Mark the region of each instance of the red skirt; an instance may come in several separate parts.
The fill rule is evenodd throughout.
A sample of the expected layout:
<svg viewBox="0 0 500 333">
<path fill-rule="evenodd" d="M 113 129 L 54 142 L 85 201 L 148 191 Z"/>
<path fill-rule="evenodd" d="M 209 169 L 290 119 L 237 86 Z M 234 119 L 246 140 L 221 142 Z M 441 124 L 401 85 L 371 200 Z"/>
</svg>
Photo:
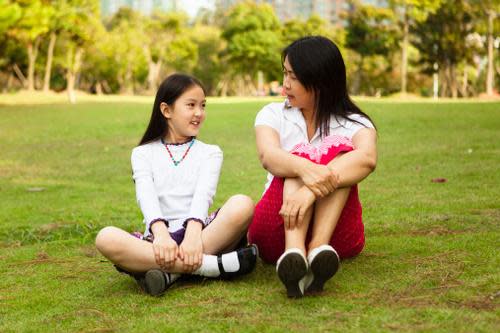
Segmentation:
<svg viewBox="0 0 500 333">
<path fill-rule="evenodd" d="M 269 187 L 256 206 L 253 219 L 248 231 L 249 242 L 257 245 L 262 259 L 269 263 L 275 263 L 285 249 L 285 242 L 284 223 L 282 218 L 279 214 L 283 201 L 283 188 L 284 182 L 283 178 L 274 177 Z M 362 221 L 362 210 L 358 195 L 357 184 L 351 187 L 350 193 L 333 234 L 329 243 L 337 252 L 342 259 L 358 255 L 362 250 L 365 244 L 364 229 Z M 290 153 L 310 160 L 316 163 L 325 165 L 340 153 L 354 150 L 351 141 L 347 138 L 336 136 L 330 136 L 325 138 L 319 148 L 304 144 L 297 145 Z M 306 240 L 306 248 L 310 240 L 313 222 L 312 220 Z"/>
</svg>

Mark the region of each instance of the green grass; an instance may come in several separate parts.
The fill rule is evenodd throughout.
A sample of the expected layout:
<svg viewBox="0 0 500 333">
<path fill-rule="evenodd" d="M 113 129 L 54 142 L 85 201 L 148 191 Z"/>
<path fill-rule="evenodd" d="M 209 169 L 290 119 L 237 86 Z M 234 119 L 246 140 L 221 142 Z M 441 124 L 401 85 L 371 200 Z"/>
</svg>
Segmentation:
<svg viewBox="0 0 500 333">
<path fill-rule="evenodd" d="M 231 282 L 197 280 L 180 283 L 161 298 L 153 298 L 141 293 L 132 280 L 118 273 L 94 249 L 93 240 L 100 227 L 114 225 L 131 230 L 142 229 L 140 212 L 136 204 L 130 166 L 130 151 L 137 143 L 149 119 L 150 105 L 146 103 L 98 103 L 0 107 L 0 332 L 37 331 L 119 332 L 126 331 L 224 331 L 273 332 L 338 331 L 377 332 L 382 331 L 495 332 L 500 330 L 500 258 L 498 251 L 500 241 L 500 103 L 404 103 L 361 101 L 360 105 L 377 123 L 379 134 L 379 163 L 376 171 L 360 185 L 367 241 L 365 251 L 357 258 L 344 261 L 338 274 L 326 286 L 325 295 L 288 300 L 272 266 L 259 262 L 256 271 L 247 277 Z M 212 100 L 200 140 L 221 145 L 225 158 L 215 206 L 219 206 L 233 193 L 246 193 L 257 201 L 263 189 L 265 174 L 258 161 L 254 144 L 253 121 L 256 113 L 266 101 L 229 102 Z M 435 178 L 446 178 L 446 183 L 430 182 Z"/>
</svg>

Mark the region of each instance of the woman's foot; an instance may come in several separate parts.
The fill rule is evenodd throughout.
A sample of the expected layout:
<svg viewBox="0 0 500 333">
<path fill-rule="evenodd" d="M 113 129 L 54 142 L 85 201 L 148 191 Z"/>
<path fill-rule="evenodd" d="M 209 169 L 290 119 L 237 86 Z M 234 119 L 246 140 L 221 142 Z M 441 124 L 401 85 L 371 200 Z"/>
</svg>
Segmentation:
<svg viewBox="0 0 500 333">
<path fill-rule="evenodd" d="M 306 286 L 306 293 L 317 293 L 323 291 L 326 282 L 335 275 L 339 267 L 340 261 L 338 254 L 330 245 L 322 245 L 312 250 L 311 250 L 308 256 L 308 261 L 310 268 L 311 277 L 307 279 Z"/>
<path fill-rule="evenodd" d="M 161 270 L 157 269 L 153 269 L 146 272 L 145 276 L 138 282 L 142 289 L 148 294 L 154 296 L 158 296 L 163 294 L 181 275 L 177 274 L 167 273 Z"/>
<path fill-rule="evenodd" d="M 302 297 L 304 293 L 304 277 L 307 273 L 308 269 L 308 264 L 302 251 L 296 247 L 285 251 L 277 261 L 277 268 L 276 268 L 278 276 L 286 288 L 288 297 L 295 298 Z"/>
<path fill-rule="evenodd" d="M 219 255 L 217 257 L 217 261 L 221 279 L 231 279 L 243 275 L 247 274 L 253 271 L 256 265 L 256 261 L 258 256 L 258 247 L 254 244 L 250 244 L 252 245 L 245 246 L 227 254 Z M 231 266 L 231 269 L 230 269 L 226 266 Z M 224 257 L 225 256 L 232 256 L 230 257 Z"/>
</svg>

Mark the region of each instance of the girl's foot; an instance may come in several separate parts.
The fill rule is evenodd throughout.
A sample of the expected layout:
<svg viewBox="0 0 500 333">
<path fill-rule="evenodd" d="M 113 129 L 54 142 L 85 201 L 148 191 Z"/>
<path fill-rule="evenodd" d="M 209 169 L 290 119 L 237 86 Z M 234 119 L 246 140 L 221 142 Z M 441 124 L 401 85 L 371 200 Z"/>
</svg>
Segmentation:
<svg viewBox="0 0 500 333">
<path fill-rule="evenodd" d="M 285 251 L 277 261 L 277 268 L 276 268 L 278 276 L 286 288 L 288 297 L 295 298 L 302 297 L 304 293 L 304 278 L 308 270 L 308 264 L 302 251 L 296 247 Z"/>
<path fill-rule="evenodd" d="M 338 254 L 330 245 L 322 245 L 312 250 L 311 250 L 308 256 L 308 261 L 310 268 L 310 274 L 312 275 L 308 280 L 306 284 L 306 293 L 317 293 L 323 291 L 326 282 L 335 275 L 339 267 L 340 261 Z"/>
<path fill-rule="evenodd" d="M 164 293 L 181 275 L 177 274 L 167 273 L 159 269 L 153 269 L 146 272 L 145 276 L 142 281 L 138 281 L 139 284 L 144 291 L 150 295 L 154 296 L 158 296 Z"/>
<path fill-rule="evenodd" d="M 247 246 L 240 248 L 228 254 L 218 255 L 217 258 L 217 262 L 220 274 L 219 278 L 225 279 L 229 279 L 250 273 L 255 268 L 256 262 L 258 255 L 258 249 L 255 243 Z M 223 257 L 233 254 L 233 266 L 231 270 L 225 267 L 224 262 L 225 261 Z"/>
</svg>

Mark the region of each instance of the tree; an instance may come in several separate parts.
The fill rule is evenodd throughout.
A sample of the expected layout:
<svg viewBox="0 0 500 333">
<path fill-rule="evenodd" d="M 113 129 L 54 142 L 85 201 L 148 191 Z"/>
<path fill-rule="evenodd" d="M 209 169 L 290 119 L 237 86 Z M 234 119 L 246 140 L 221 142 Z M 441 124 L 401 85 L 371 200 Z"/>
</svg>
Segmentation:
<svg viewBox="0 0 500 333">
<path fill-rule="evenodd" d="M 148 63 L 148 90 L 151 92 L 155 91 L 159 84 L 161 74 L 166 71 L 170 71 L 176 69 L 180 69 L 185 72 L 190 72 L 193 68 L 198 58 L 198 50 L 197 46 L 191 39 L 187 26 L 188 19 L 186 15 L 182 13 L 172 12 L 174 13 L 160 13 L 149 19 L 145 25 L 145 38 L 143 44 L 144 54 Z"/>
<path fill-rule="evenodd" d="M 257 4 L 247 1 L 238 4 L 231 9 L 227 16 L 223 29 L 222 37 L 227 41 L 227 55 L 229 62 L 232 66 L 236 77 L 240 81 L 239 93 L 243 93 L 245 87 L 253 86 L 254 78 L 254 74 L 259 71 L 262 71 L 266 77 L 274 79 L 280 76 L 281 69 L 280 60 L 280 54 L 282 42 L 280 34 L 280 23 L 271 6 L 267 4 Z"/>
<path fill-rule="evenodd" d="M 71 103 L 76 103 L 75 89 L 77 76 L 81 68 L 83 59 L 84 48 L 92 42 L 98 31 L 102 26 L 99 20 L 99 1 L 95 0 L 67 0 L 69 9 L 64 18 L 65 22 L 64 29 L 61 33 L 61 38 L 66 54 L 66 58 L 63 65 L 66 71 L 66 80 L 68 97 Z"/>
<path fill-rule="evenodd" d="M 0 35 L 2 35 L 13 25 L 21 18 L 22 11 L 19 5 L 8 0 L 0 0 Z"/>
<path fill-rule="evenodd" d="M 500 8 L 500 0 L 470 0 L 471 4 L 474 8 L 473 12 L 478 23 L 477 27 L 480 32 L 486 35 L 487 45 L 487 56 L 488 62 L 486 78 L 486 87 L 485 87 L 487 96 L 493 96 L 494 90 L 495 74 L 494 65 L 495 61 L 494 52 L 494 38 L 495 32 L 498 33 L 499 27 L 498 22 L 495 27 L 495 19 L 499 16 Z"/>
<path fill-rule="evenodd" d="M 21 16 L 17 22 L 8 29 L 8 34 L 20 42 L 26 47 L 28 56 L 28 63 L 27 90 L 35 90 L 34 80 L 35 68 L 36 59 L 38 55 L 38 51 L 41 39 L 41 36 L 47 32 L 49 28 L 49 22 L 53 13 L 52 7 L 46 5 L 39 0 L 21 0 L 16 2 L 21 10 Z"/>
<path fill-rule="evenodd" d="M 327 37 L 333 41 L 341 48 L 345 45 L 345 31 L 343 28 L 333 27 L 326 21 L 316 14 L 313 14 L 305 21 L 295 18 L 285 22 L 282 28 L 282 38 L 285 46 L 302 37 L 313 35 L 319 35 Z"/>
<path fill-rule="evenodd" d="M 444 0 L 390 0 L 390 1 L 396 12 L 399 22 L 402 27 L 403 35 L 403 39 L 401 43 L 401 93 L 405 94 L 407 91 L 407 79 L 408 57 L 408 50 L 410 35 L 410 30 L 414 25 L 415 23 L 424 21 L 429 14 L 435 13 L 443 1 Z"/>
<path fill-rule="evenodd" d="M 435 72 L 435 64 L 437 64 L 443 77 L 441 95 L 444 96 L 450 95 L 454 98 L 458 97 L 457 66 L 460 62 L 466 61 L 470 61 L 472 50 L 466 45 L 466 37 L 473 32 L 471 9 L 469 5 L 463 0 L 457 0 L 450 2 L 445 2 L 436 13 L 429 15 L 426 20 L 416 25 L 415 34 L 416 38 L 415 45 L 419 50 L 421 54 L 421 58 L 420 62 L 424 65 L 424 71 L 431 73 Z"/>
<path fill-rule="evenodd" d="M 348 15 L 348 24 L 346 40 L 346 46 L 356 52 L 359 56 L 358 67 L 353 86 L 353 92 L 356 94 L 360 92 L 361 85 L 363 78 L 363 66 L 366 57 L 379 55 L 386 56 L 393 50 L 396 43 L 396 36 L 392 22 L 394 18 L 393 12 L 390 9 L 358 4 L 358 2 L 353 2 L 354 8 Z"/>
</svg>

